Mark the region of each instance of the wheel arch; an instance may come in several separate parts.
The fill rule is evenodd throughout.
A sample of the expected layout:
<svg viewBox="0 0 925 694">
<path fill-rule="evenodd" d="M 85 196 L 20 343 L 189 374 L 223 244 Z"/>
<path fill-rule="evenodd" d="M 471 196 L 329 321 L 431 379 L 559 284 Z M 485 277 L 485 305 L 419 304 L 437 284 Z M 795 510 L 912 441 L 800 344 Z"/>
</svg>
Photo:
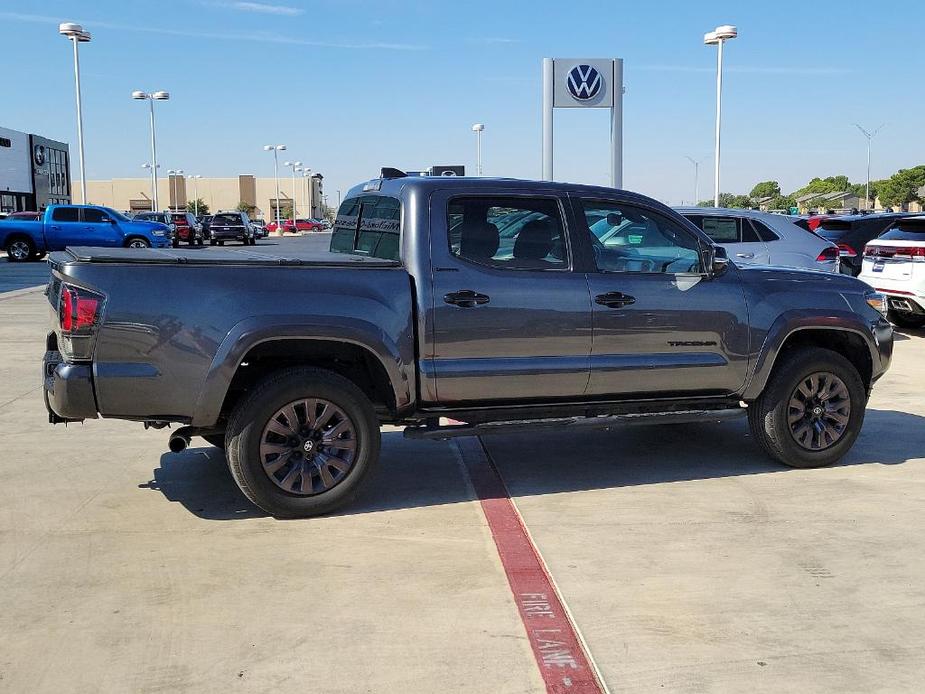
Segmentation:
<svg viewBox="0 0 925 694">
<path fill-rule="evenodd" d="M 814 317 L 802 319 L 795 324 L 784 326 L 778 331 L 769 333 L 756 362 L 756 366 L 743 394 L 743 400 L 750 401 L 756 399 L 764 389 L 776 365 L 790 352 L 801 347 L 819 347 L 832 350 L 847 358 L 857 370 L 868 393 L 872 384 L 875 361 L 879 356 L 871 334 L 859 320 L 820 320 Z"/>
<path fill-rule="evenodd" d="M 200 426 L 211 426 L 229 411 L 251 385 L 273 371 L 296 366 L 312 366 L 329 370 L 345 377 L 359 387 L 375 405 L 380 417 L 387 419 L 397 416 L 412 406 L 413 359 L 410 365 L 405 364 L 399 346 L 384 338 L 380 329 L 378 336 L 370 332 L 372 325 L 336 328 L 316 326 L 307 331 L 304 325 L 265 325 L 258 329 L 254 324 L 257 319 L 248 319 L 232 329 L 219 348 L 204 382 L 192 422 Z"/>
</svg>

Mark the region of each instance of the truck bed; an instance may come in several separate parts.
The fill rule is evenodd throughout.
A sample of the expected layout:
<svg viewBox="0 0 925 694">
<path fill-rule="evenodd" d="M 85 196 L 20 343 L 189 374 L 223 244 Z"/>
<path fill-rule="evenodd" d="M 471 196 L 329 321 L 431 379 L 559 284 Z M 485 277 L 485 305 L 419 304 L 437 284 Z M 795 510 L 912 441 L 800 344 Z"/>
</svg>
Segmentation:
<svg viewBox="0 0 925 694">
<path fill-rule="evenodd" d="M 52 254 L 51 262 L 63 264 L 74 262 L 85 263 L 148 264 L 179 264 L 213 266 L 217 265 L 345 267 L 387 268 L 401 266 L 398 261 L 317 250 L 275 255 L 248 247 L 236 248 L 183 248 L 171 249 L 69 247 L 63 251 Z"/>
</svg>

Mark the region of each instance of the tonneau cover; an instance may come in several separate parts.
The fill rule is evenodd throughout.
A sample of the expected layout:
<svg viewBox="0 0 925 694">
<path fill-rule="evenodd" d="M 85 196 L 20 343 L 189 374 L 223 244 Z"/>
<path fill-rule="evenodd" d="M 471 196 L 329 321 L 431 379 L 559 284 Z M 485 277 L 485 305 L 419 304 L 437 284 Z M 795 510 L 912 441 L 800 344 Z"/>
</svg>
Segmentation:
<svg viewBox="0 0 925 694">
<path fill-rule="evenodd" d="M 73 261 L 94 263 L 153 264 L 299 266 L 388 268 L 401 266 L 398 261 L 324 251 L 278 256 L 246 248 L 237 249 L 215 248 L 189 248 L 167 249 L 79 247 L 67 247 L 52 260 L 64 263 Z"/>
</svg>

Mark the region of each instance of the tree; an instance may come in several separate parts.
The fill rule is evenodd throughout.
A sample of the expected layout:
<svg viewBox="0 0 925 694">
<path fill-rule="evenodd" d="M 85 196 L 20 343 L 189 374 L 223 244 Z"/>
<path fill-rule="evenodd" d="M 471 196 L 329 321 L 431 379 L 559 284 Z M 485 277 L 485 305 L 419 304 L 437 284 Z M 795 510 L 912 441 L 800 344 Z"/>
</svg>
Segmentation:
<svg viewBox="0 0 925 694">
<path fill-rule="evenodd" d="M 850 184 L 848 178 L 849 177 L 841 175 L 822 178 L 816 177 L 810 180 L 808 184 L 791 194 L 797 197 L 807 194 L 814 193 L 822 194 L 827 193 L 848 191 Z"/>
<path fill-rule="evenodd" d="M 292 207 L 287 205 L 280 209 L 280 215 L 281 219 L 292 219 L 293 215 L 293 211 Z"/>
<path fill-rule="evenodd" d="M 747 209 L 752 207 L 752 202 L 749 196 L 743 195 L 738 195 L 730 193 L 720 193 L 719 200 L 719 207 L 724 208 L 742 208 Z M 714 207 L 713 200 L 708 200 L 697 203 L 701 207 Z"/>
<path fill-rule="evenodd" d="M 768 204 L 768 209 L 773 210 L 788 210 L 796 205 L 795 199 L 793 195 L 776 195 Z"/>
<path fill-rule="evenodd" d="M 925 165 L 920 165 L 909 169 L 901 169 L 888 179 L 884 181 L 878 181 L 877 194 L 882 205 L 887 206 L 905 205 L 916 200 L 923 200 L 919 193 L 919 189 L 925 186 Z"/>
<path fill-rule="evenodd" d="M 236 207 L 236 211 L 243 212 L 250 214 L 255 209 L 255 206 L 241 200 Z"/>
<path fill-rule="evenodd" d="M 205 215 L 209 214 L 209 206 L 201 197 L 196 200 L 191 200 L 187 202 L 186 209 L 187 211 L 196 214 Z"/>
<path fill-rule="evenodd" d="M 770 197 L 773 198 L 781 196 L 781 191 L 780 184 L 776 181 L 770 180 L 768 181 L 760 182 L 755 185 L 749 194 L 750 198 L 757 200 L 757 199 Z"/>
</svg>

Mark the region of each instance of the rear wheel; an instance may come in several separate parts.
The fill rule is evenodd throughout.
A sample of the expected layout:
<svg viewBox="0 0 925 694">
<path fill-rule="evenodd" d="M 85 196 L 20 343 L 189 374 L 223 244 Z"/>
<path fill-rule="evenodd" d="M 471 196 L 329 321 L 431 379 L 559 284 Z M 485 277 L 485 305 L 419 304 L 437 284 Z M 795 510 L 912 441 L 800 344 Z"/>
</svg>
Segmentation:
<svg viewBox="0 0 925 694">
<path fill-rule="evenodd" d="M 36 254 L 36 248 L 32 240 L 27 237 L 16 237 L 8 242 L 6 250 L 9 262 L 24 262 L 35 258 Z"/>
<path fill-rule="evenodd" d="M 752 436 L 767 454 L 788 466 L 800 468 L 821 467 L 835 462 L 844 456 L 853 445 L 862 427 L 867 399 L 866 389 L 856 368 L 841 354 L 823 348 L 802 348 L 782 355 L 760 397 L 748 407 L 748 418 Z"/>
<path fill-rule="evenodd" d="M 277 517 L 307 517 L 330 512 L 350 502 L 378 460 L 380 441 L 378 421 L 372 404 L 354 384 L 337 374 L 315 368 L 293 368 L 280 371 L 264 380 L 235 409 L 228 424 L 226 436 L 228 462 L 232 475 L 244 494 L 258 506 Z"/>
<path fill-rule="evenodd" d="M 215 239 L 211 239 L 210 242 L 210 246 L 214 246 L 217 245 L 217 241 Z"/>
<path fill-rule="evenodd" d="M 219 240 L 218 243 L 219 246 L 224 246 L 224 242 L 223 240 Z"/>
<path fill-rule="evenodd" d="M 925 326 L 925 315 L 921 315 L 896 311 L 894 310 L 889 310 L 888 315 L 888 320 L 898 327 L 905 328 L 917 328 Z"/>
</svg>

